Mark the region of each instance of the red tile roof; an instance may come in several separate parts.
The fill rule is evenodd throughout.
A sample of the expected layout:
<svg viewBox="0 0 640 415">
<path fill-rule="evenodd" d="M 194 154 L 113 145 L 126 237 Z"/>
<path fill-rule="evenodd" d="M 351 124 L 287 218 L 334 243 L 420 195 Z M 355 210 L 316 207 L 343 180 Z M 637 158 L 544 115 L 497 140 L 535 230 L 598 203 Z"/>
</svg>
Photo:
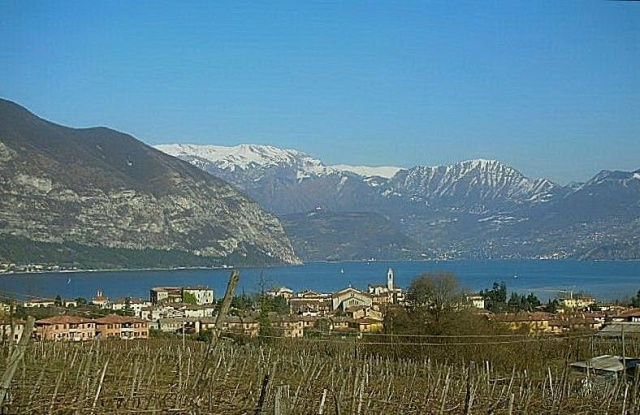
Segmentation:
<svg viewBox="0 0 640 415">
<path fill-rule="evenodd" d="M 137 323 L 148 323 L 148 321 L 134 317 L 128 316 L 124 316 L 113 314 L 106 316 L 101 318 L 95 319 L 96 324 L 116 324 Z"/>
<path fill-rule="evenodd" d="M 63 324 L 78 324 L 91 323 L 95 321 L 82 317 L 66 315 L 58 315 L 60 316 L 55 316 L 39 320 L 36 321 L 36 325 L 42 325 Z"/>
</svg>

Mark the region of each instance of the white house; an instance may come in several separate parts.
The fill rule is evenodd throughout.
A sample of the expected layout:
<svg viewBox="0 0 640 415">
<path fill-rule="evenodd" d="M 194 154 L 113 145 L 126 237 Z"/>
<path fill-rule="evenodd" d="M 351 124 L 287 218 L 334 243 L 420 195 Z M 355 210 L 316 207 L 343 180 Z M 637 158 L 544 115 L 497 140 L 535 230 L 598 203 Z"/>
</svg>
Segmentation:
<svg viewBox="0 0 640 415">
<path fill-rule="evenodd" d="M 55 306 L 55 300 L 53 299 L 33 299 L 26 301 L 23 303 L 23 307 L 28 308 L 47 307 L 51 307 Z"/>
<path fill-rule="evenodd" d="M 150 301 L 145 300 L 141 298 L 131 298 L 123 297 L 114 301 L 111 305 L 111 309 L 115 311 L 120 311 L 125 310 L 128 306 L 131 311 L 131 314 L 139 318 L 143 318 L 142 315 L 142 310 L 152 305 Z"/>
<path fill-rule="evenodd" d="M 187 333 L 194 332 L 196 333 L 200 331 L 200 323 L 199 319 L 179 317 L 177 318 L 166 318 L 158 319 L 158 330 L 165 332 L 176 333 Z"/>
<path fill-rule="evenodd" d="M 191 318 L 198 318 L 209 317 L 213 316 L 214 309 L 214 305 L 194 305 L 186 304 L 178 308 L 182 313 L 184 317 Z"/>
<path fill-rule="evenodd" d="M 165 304 L 161 305 L 155 305 L 151 311 L 150 317 L 146 317 L 152 320 L 165 319 L 180 318 L 184 317 L 184 312 L 177 307 L 172 304 Z"/>
<path fill-rule="evenodd" d="M 157 304 L 171 302 L 182 302 L 182 289 L 179 287 L 169 287 L 165 286 L 163 287 L 152 287 L 150 290 L 150 300 L 153 304 Z"/>
<path fill-rule="evenodd" d="M 276 297 L 280 296 L 288 300 L 292 298 L 294 293 L 292 289 L 285 287 L 275 287 L 266 292 L 267 296 Z"/>
<path fill-rule="evenodd" d="M 479 309 L 484 309 L 485 307 L 485 299 L 483 296 L 479 295 L 467 295 L 466 297 L 467 303 L 471 305 L 471 307 Z"/>
<path fill-rule="evenodd" d="M 18 343 L 24 332 L 25 325 L 25 321 L 18 319 L 12 321 L 9 319 L 2 319 L 0 322 L 0 340 L 10 340 Z"/>
<path fill-rule="evenodd" d="M 151 320 L 154 308 L 150 306 L 151 307 L 143 307 L 140 312 L 139 318 L 147 320 Z"/>
<path fill-rule="evenodd" d="M 185 302 L 185 292 L 194 296 L 196 300 L 196 304 L 200 305 L 209 304 L 215 303 L 214 290 L 208 287 L 204 286 L 193 286 L 191 287 L 186 287 L 182 288 L 182 301 Z"/>
<path fill-rule="evenodd" d="M 581 309 L 586 308 L 596 303 L 596 298 L 589 296 L 575 296 L 575 298 L 572 294 L 569 298 L 560 299 L 560 303 L 561 307 L 569 309 Z"/>
</svg>

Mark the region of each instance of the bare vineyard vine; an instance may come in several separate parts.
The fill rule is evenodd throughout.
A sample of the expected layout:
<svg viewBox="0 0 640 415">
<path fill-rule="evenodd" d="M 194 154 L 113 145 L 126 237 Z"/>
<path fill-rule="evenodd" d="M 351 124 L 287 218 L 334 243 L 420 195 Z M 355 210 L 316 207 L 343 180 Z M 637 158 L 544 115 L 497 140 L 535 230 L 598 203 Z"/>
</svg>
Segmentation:
<svg viewBox="0 0 640 415">
<path fill-rule="evenodd" d="M 568 364 L 576 354 L 615 352 L 620 345 L 588 336 L 577 336 L 565 339 L 512 337 L 507 339 L 457 338 L 420 339 L 385 336 L 365 336 L 364 338 L 268 339 L 243 345 L 222 341 L 212 348 L 202 342 L 171 339 L 151 339 L 147 341 L 95 341 L 83 343 L 31 342 L 17 369 L 4 403 L 3 413 L 38 414 L 390 414 L 471 414 L 603 413 L 640 414 L 637 379 L 594 378 L 590 381 L 571 373 Z M 637 345 L 629 343 L 628 349 L 635 353 Z M 5 371 L 8 358 L 8 347 L 5 351 Z"/>
</svg>

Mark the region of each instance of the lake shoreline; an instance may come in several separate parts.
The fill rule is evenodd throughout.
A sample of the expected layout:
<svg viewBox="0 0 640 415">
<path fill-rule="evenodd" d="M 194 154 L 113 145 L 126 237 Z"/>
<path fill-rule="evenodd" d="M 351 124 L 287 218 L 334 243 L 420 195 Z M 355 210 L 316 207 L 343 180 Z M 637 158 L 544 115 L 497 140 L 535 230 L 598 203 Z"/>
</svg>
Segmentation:
<svg viewBox="0 0 640 415">
<path fill-rule="evenodd" d="M 571 260 L 458 260 L 452 261 L 326 262 L 284 266 L 239 268 L 241 276 L 237 289 L 237 294 L 259 292 L 264 288 L 287 287 L 296 292 L 307 290 L 328 293 L 335 292 L 350 286 L 365 291 L 372 285 L 386 284 L 386 278 L 389 267 L 394 270 L 396 287 L 407 289 L 413 279 L 425 273 L 449 272 L 457 276 L 461 286 L 475 292 L 492 288 L 493 283 L 505 281 L 509 291 L 521 294 L 535 293 L 541 300 L 558 295 L 560 291 L 582 292 L 592 294 L 600 300 L 614 300 L 634 296 L 640 287 L 640 261 L 619 261 L 603 262 Z M 93 297 L 99 289 L 110 298 L 129 297 L 148 297 L 150 288 L 157 286 L 193 286 L 202 285 L 211 287 L 218 297 L 225 292 L 231 268 L 209 268 L 187 269 L 178 269 L 126 270 L 85 271 L 9 274 L 0 275 L 0 291 L 18 298 L 38 297 L 52 298 L 59 294 L 62 298 Z"/>
<path fill-rule="evenodd" d="M 315 264 L 371 264 L 404 262 L 411 263 L 451 263 L 471 261 L 480 262 L 507 262 L 528 261 L 551 262 L 570 262 L 593 263 L 640 263 L 640 259 L 616 260 L 589 260 L 568 258 L 552 259 L 546 258 L 542 259 L 538 258 L 521 258 L 519 259 L 481 259 L 477 260 L 469 259 L 434 259 L 412 260 L 401 261 L 395 260 L 356 260 L 334 261 L 315 261 L 298 264 L 275 264 L 260 266 L 253 265 L 249 266 L 187 267 L 173 267 L 167 268 L 161 267 L 139 268 L 71 269 L 55 270 L 17 271 L 1 272 L 0 277 L 8 276 L 56 274 L 97 273 L 128 272 L 151 272 L 156 271 L 161 272 L 184 271 L 212 270 L 214 271 L 240 269 L 266 269 L 286 267 L 297 267 Z"/>
</svg>

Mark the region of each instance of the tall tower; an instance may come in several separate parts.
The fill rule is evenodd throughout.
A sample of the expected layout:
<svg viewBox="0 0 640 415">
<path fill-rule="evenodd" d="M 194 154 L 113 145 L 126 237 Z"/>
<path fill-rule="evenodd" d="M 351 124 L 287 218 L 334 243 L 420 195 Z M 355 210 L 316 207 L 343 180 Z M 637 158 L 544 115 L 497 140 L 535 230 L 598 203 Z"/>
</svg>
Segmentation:
<svg viewBox="0 0 640 415">
<path fill-rule="evenodd" d="M 394 287 L 394 274 L 392 268 L 390 268 L 388 269 L 387 278 L 387 287 L 389 291 L 393 291 Z"/>
</svg>

